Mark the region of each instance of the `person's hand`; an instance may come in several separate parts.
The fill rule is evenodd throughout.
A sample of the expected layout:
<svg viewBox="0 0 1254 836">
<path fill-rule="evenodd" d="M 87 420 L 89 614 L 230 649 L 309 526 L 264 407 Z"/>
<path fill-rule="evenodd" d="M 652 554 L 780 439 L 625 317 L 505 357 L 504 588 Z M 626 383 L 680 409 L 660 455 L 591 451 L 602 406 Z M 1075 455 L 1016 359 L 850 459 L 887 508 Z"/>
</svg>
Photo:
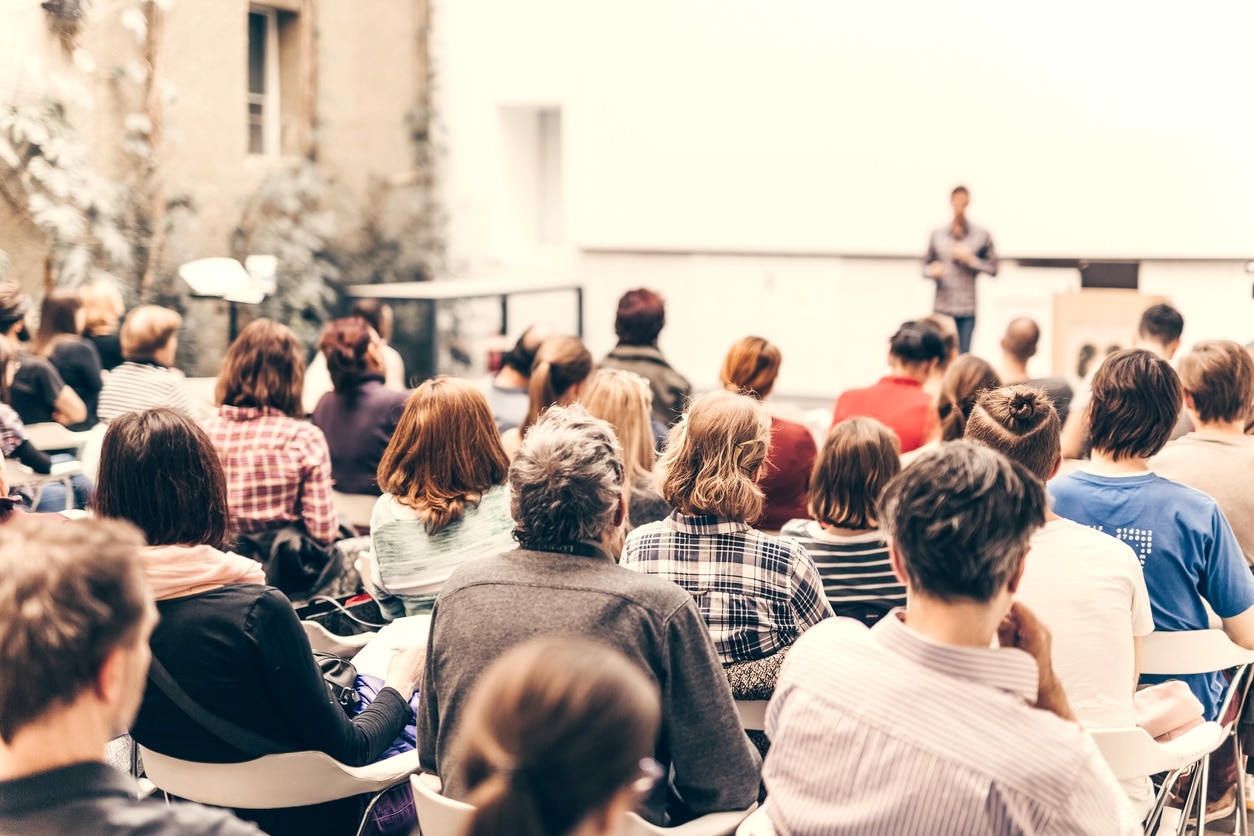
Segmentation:
<svg viewBox="0 0 1254 836">
<path fill-rule="evenodd" d="M 1021 649 L 1033 657 L 1038 667 L 1038 686 L 1037 707 L 1051 711 L 1064 719 L 1074 720 L 1067 698 L 1052 669 L 1052 637 L 1047 627 L 1021 602 L 1015 601 L 998 628 L 998 639 L 1001 646 Z"/>
<path fill-rule="evenodd" d="M 944 264 L 939 261 L 933 261 L 927 265 L 927 276 L 933 279 L 939 279 L 943 278 L 945 270 Z"/>
<path fill-rule="evenodd" d="M 422 680 L 425 666 L 426 644 L 402 649 L 393 656 L 389 663 L 384 685 L 395 689 L 407 700 L 416 692 Z"/>
<path fill-rule="evenodd" d="M 954 259 L 963 263 L 969 266 L 974 266 L 977 260 L 974 253 L 965 241 L 955 241 L 952 246 L 952 255 Z"/>
</svg>

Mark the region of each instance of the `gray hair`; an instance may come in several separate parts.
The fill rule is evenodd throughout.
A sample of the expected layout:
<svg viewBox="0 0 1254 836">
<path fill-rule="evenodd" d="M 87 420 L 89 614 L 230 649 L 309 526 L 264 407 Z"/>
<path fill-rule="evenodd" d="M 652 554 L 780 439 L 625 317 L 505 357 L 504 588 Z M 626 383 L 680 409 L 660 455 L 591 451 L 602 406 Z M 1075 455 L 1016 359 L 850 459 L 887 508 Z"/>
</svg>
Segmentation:
<svg viewBox="0 0 1254 836">
<path fill-rule="evenodd" d="M 510 468 L 511 510 L 516 526 L 515 537 L 524 547 L 542 548 L 584 541 L 600 542 L 612 531 L 624 484 L 624 467 L 620 449 L 612 427 L 605 421 L 591 417 L 581 405 L 550 407 L 528 431 Z"/>
<path fill-rule="evenodd" d="M 924 454 L 886 486 L 881 501 L 883 527 L 896 543 L 912 589 L 940 600 L 968 599 L 987 603 L 1003 588 L 1018 569 L 1032 533 L 1043 524 L 1046 504 L 1044 484 L 1024 466 L 991 449 L 968 441 L 952 441 Z"/>
</svg>

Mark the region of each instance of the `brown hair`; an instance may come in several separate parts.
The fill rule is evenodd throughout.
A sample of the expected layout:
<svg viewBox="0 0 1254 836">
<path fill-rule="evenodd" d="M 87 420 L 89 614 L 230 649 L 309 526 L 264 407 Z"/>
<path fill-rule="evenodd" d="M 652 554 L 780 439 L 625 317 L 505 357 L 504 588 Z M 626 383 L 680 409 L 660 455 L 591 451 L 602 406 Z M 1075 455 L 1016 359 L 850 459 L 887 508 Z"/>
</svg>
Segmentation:
<svg viewBox="0 0 1254 836">
<path fill-rule="evenodd" d="M 10 388 L 8 372 L 10 365 L 18 362 L 15 354 L 8 340 L 0 339 L 0 402 L 10 404 Z"/>
<path fill-rule="evenodd" d="M 778 374 L 782 358 L 779 349 L 764 338 L 750 335 L 734 343 L 725 358 L 720 373 L 720 380 L 724 388 L 738 394 L 750 395 L 760 400 L 766 398 L 772 390 Z"/>
<path fill-rule="evenodd" d="M 959 334 L 954 317 L 944 313 L 933 313 L 920 318 L 919 322 L 931 325 L 941 337 L 944 349 L 944 354 L 938 365 L 943 372 L 958 354 L 959 342 Z"/>
<path fill-rule="evenodd" d="M 526 416 L 519 428 L 520 434 L 524 433 L 550 405 L 567 403 L 574 398 L 569 397 L 573 388 L 587 379 L 594 367 L 592 356 L 582 341 L 575 336 L 556 336 L 545 339 L 536 353 L 529 380 L 529 404 Z"/>
<path fill-rule="evenodd" d="M 62 290 L 48 292 L 41 305 L 40 322 L 32 347 L 33 353 L 46 357 L 51 355 L 57 344 L 79 335 L 77 314 L 82 304 L 77 292 Z"/>
<path fill-rule="evenodd" d="M 98 516 L 126 520 L 142 529 L 150 545 L 208 545 L 219 550 L 228 544 L 230 532 L 226 477 L 214 446 L 203 428 L 180 412 L 164 407 L 123 414 L 110 423 L 102 444 L 93 509 Z"/>
<path fill-rule="evenodd" d="M 411 394 L 377 470 L 377 481 L 381 490 L 391 494 L 402 504 L 421 512 L 427 532 L 433 535 L 462 517 L 468 503 L 473 504 L 493 486 L 504 484 L 509 468 L 509 462 L 500 440 L 492 413 L 482 392 L 470 382 L 444 376 L 439 376 L 425 382 Z"/>
<path fill-rule="evenodd" d="M 1206 422 L 1246 420 L 1250 415 L 1251 396 L 1254 391 L 1254 360 L 1246 350 L 1235 342 L 1226 340 L 1208 340 L 1197 343 L 1190 352 L 1180 359 L 1178 371 L 1183 390 L 1192 398 L 1194 409 L 1201 421 Z"/>
<path fill-rule="evenodd" d="M 1148 458 L 1159 452 L 1168 440 L 1177 420 L 1181 404 L 1181 388 L 1178 376 L 1167 361 L 1148 351 L 1140 349 L 1123 349 L 1107 356 L 1095 374 L 1092 383 L 1092 401 L 1088 412 L 1093 449 L 1109 455 L 1116 460 L 1131 458 Z"/>
<path fill-rule="evenodd" d="M 155 354 L 164 348 L 181 327 L 183 317 L 174 310 L 155 305 L 144 305 L 130 311 L 123 322 L 120 334 L 120 343 L 123 356 L 129 360 L 152 360 Z"/>
<path fill-rule="evenodd" d="M 218 376 L 215 393 L 218 404 L 242 407 L 272 408 L 290 417 L 303 417 L 302 396 L 304 368 L 303 351 L 294 334 L 284 325 L 265 318 L 248 323 L 228 349 Z"/>
<path fill-rule="evenodd" d="M 955 359 L 946 372 L 942 380 L 937 409 L 944 442 L 962 438 L 967 419 L 980 393 L 986 390 L 1000 386 L 1001 382 L 993 368 L 985 360 L 970 354 L 966 354 Z"/>
<path fill-rule="evenodd" d="M 94 335 L 102 335 L 115 333 L 125 309 L 123 297 L 117 286 L 107 281 L 100 281 L 84 285 L 79 290 L 79 296 L 86 315 L 85 332 Z"/>
<path fill-rule="evenodd" d="M 1061 454 L 1060 436 L 1061 424 L 1057 410 L 1047 395 L 1041 390 L 1026 384 L 1018 384 L 982 392 L 966 424 L 965 438 L 993 449 L 1023 465 L 1041 480 L 1048 480 Z"/>
<path fill-rule="evenodd" d="M 367 353 L 370 346 L 379 338 L 369 322 L 364 317 L 355 316 L 336 320 L 327 324 L 318 343 L 318 349 L 325 357 L 328 372 L 336 392 L 352 398 L 361 379 L 368 374 L 382 371 Z"/>
<path fill-rule="evenodd" d="M 52 521 L 38 515 L 12 518 L 0 530 L 0 647 L 0 739 L 11 745 L 16 734 L 51 710 L 70 704 L 85 690 L 93 686 L 106 659 L 119 647 L 135 646 L 147 637 L 139 635 L 152 599 L 144 577 L 139 550 L 144 541 L 137 530 L 122 522 L 96 520 Z"/>
<path fill-rule="evenodd" d="M 471 692 L 451 746 L 450 761 L 456 765 L 450 782 L 469 791 L 465 800 L 476 808 L 465 836 L 548 836 L 569 833 L 587 816 L 606 807 L 616 795 L 641 777 L 641 761 L 652 754 L 660 729 L 660 699 L 657 686 L 647 674 L 614 647 L 570 636 L 539 638 L 508 650 L 486 669 Z"/>
<path fill-rule="evenodd" d="M 615 369 L 600 369 L 593 375 L 581 398 L 581 402 L 591 416 L 607 421 L 613 428 L 621 449 L 626 472 L 625 483 L 629 489 L 624 491 L 624 500 L 630 503 L 630 487 L 649 483 L 657 457 L 651 421 L 652 393 L 647 380 L 631 372 Z"/>
<path fill-rule="evenodd" d="M 665 310 L 663 298 L 653 291 L 643 288 L 627 291 L 620 299 L 616 310 L 615 331 L 620 344 L 630 346 L 649 346 L 655 344 L 665 323 Z"/>
<path fill-rule="evenodd" d="M 901 470 L 900 442 L 895 432 L 873 418 L 857 417 L 839 422 L 831 429 L 815 462 L 810 480 L 809 510 L 814 519 L 827 525 L 855 530 L 873 530 L 879 526 L 877 503 L 884 486 Z"/>
<path fill-rule="evenodd" d="M 695 399 L 686 414 L 672 430 L 658 468 L 658 490 L 669 505 L 684 514 L 709 514 L 751 523 L 760 517 L 764 509 L 764 495 L 757 483 L 759 472 L 766 462 L 770 438 L 770 418 L 760 403 L 753 398 L 715 390 Z"/>
</svg>

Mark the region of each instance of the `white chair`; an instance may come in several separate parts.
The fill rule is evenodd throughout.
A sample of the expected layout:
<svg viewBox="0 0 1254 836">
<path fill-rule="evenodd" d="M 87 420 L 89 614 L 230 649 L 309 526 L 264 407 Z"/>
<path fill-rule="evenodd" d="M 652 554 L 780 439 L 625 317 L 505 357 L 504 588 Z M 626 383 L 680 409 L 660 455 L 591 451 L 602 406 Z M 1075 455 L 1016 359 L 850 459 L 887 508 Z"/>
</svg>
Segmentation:
<svg viewBox="0 0 1254 836">
<path fill-rule="evenodd" d="M 445 797 L 440 794 L 442 784 L 437 776 L 426 774 L 416 774 L 410 777 L 421 836 L 457 836 L 465 830 L 474 809 L 471 805 Z M 735 832 L 738 825 L 756 808 L 756 803 L 747 810 L 707 814 L 677 827 L 664 828 L 649 823 L 633 812 L 627 814 L 625 825 L 622 831 L 623 836 L 729 836 Z"/>
<path fill-rule="evenodd" d="M 147 778 L 166 795 L 215 806 L 245 809 L 274 809 L 311 805 L 364 794 L 375 795 L 362 820 L 363 827 L 379 795 L 405 780 L 419 769 L 417 751 L 411 751 L 360 767 L 349 767 L 320 752 L 309 751 L 271 755 L 242 763 L 226 764 L 197 763 L 167 756 L 141 746 L 140 753 Z"/>
<path fill-rule="evenodd" d="M 51 472 L 47 474 L 39 474 L 16 460 L 6 458 L 4 462 L 6 471 L 6 480 L 11 487 L 23 486 L 27 488 L 31 495 L 31 509 L 38 506 L 45 486 L 54 483 L 62 483 L 65 489 L 65 512 L 73 508 L 74 497 L 72 477 L 83 472 L 81 461 L 75 461 L 54 463 L 51 467 Z"/>
<path fill-rule="evenodd" d="M 378 496 L 344 493 L 332 490 L 333 505 L 338 515 L 348 521 L 350 525 L 357 529 L 369 530 L 371 517 L 374 506 L 378 500 Z"/>
<path fill-rule="evenodd" d="M 774 836 L 775 832 L 764 803 L 754 812 L 745 819 L 736 830 L 736 836 Z"/>
<path fill-rule="evenodd" d="M 332 654 L 349 660 L 358 653 L 377 634 L 373 631 L 365 632 L 360 634 L 348 635 L 333 634 L 321 624 L 313 621 L 303 620 L 301 624 L 313 650 Z"/>
<path fill-rule="evenodd" d="M 1243 761 L 1240 736 L 1235 732 L 1249 687 L 1250 664 L 1254 661 L 1254 652 L 1234 644 L 1223 631 L 1218 628 L 1192 631 L 1166 632 L 1155 631 L 1141 640 L 1141 673 L 1146 674 L 1198 674 L 1235 669 L 1218 716 L 1222 718 L 1228 715 L 1234 703 L 1237 709 L 1233 720 L 1220 724 L 1224 736 L 1215 747 L 1229 743 L 1234 746 L 1238 767 Z M 1188 826 L 1190 803 L 1196 795 L 1197 833 L 1205 832 L 1205 792 L 1194 792 L 1198 784 L 1204 789 L 1209 773 L 1210 753 L 1202 757 L 1192 780 L 1189 797 L 1185 802 L 1177 832 L 1182 834 Z M 1244 813 L 1246 800 L 1243 776 L 1239 768 L 1236 786 L 1236 810 L 1234 833 L 1243 836 L 1249 831 Z"/>
<path fill-rule="evenodd" d="M 742 728 L 749 731 L 764 731 L 766 711 L 769 704 L 769 700 L 735 700 L 735 706 L 741 720 Z"/>
<path fill-rule="evenodd" d="M 92 437 L 92 432 L 75 432 L 56 422 L 42 422 L 25 425 L 25 432 L 28 439 L 35 448 L 43 451 L 54 450 L 73 450 L 74 458 L 81 460 L 83 452 Z"/>
</svg>

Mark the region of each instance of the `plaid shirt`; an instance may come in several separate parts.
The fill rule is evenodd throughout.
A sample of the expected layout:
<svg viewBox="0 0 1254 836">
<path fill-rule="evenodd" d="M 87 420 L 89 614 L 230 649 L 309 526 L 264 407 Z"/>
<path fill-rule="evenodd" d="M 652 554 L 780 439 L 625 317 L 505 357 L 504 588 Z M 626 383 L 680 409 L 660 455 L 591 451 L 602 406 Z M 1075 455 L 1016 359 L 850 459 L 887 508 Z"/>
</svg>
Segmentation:
<svg viewBox="0 0 1254 836">
<path fill-rule="evenodd" d="M 637 528 L 628 535 L 620 562 L 624 567 L 669 579 L 691 593 L 710 632 L 721 661 L 728 664 L 765 658 L 792 644 L 803 631 L 834 614 L 823 592 L 822 581 L 810 556 L 799 544 L 762 533 L 745 524 L 710 515 L 688 516 L 675 511 L 666 519 Z"/>
<path fill-rule="evenodd" d="M 329 449 L 323 432 L 311 424 L 284 415 L 277 410 L 223 405 L 216 416 L 205 422 L 205 427 L 218 453 L 226 474 L 229 507 L 233 519 L 240 532 L 249 533 L 303 521 L 308 535 L 324 543 L 333 543 L 337 530 L 337 519 L 331 496 L 332 483 Z"/>
<path fill-rule="evenodd" d="M 991 236 L 986 229 L 969 223 L 964 241 L 976 256 L 977 264 L 972 266 L 953 258 L 953 246 L 956 240 L 951 224 L 937 229 L 930 236 L 927 252 L 924 259 L 924 277 L 931 262 L 938 261 L 944 265 L 945 273 L 936 282 L 935 311 L 953 316 L 974 316 L 976 312 L 976 275 L 982 272 L 995 277 L 998 271 L 998 260 Z"/>
</svg>

